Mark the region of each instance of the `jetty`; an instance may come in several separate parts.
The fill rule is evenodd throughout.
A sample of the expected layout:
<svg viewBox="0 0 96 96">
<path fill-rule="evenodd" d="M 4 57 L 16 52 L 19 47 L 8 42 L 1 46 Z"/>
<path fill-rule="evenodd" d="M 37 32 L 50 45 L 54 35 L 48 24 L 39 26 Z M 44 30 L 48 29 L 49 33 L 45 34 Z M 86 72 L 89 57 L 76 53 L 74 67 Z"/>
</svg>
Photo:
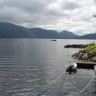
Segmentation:
<svg viewBox="0 0 96 96">
<path fill-rule="evenodd" d="M 94 69 L 94 65 L 96 65 L 96 62 L 76 62 L 77 64 L 77 68 L 88 69 Z"/>
</svg>

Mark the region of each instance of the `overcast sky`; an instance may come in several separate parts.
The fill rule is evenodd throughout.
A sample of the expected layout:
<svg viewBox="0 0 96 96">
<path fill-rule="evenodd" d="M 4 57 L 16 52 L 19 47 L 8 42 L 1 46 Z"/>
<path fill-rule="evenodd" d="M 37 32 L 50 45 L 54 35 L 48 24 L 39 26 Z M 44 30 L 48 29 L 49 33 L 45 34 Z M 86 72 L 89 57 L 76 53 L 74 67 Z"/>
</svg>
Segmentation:
<svg viewBox="0 0 96 96">
<path fill-rule="evenodd" d="M 59 31 L 66 30 L 71 31 L 77 34 L 81 35 L 85 34 L 92 33 L 96 32 L 96 18 L 93 17 L 94 14 L 96 14 L 96 8 L 94 0 L 0 0 L 0 22 L 8 22 L 20 25 L 31 28 L 32 27 L 40 27 L 42 28 L 55 30 Z"/>
</svg>

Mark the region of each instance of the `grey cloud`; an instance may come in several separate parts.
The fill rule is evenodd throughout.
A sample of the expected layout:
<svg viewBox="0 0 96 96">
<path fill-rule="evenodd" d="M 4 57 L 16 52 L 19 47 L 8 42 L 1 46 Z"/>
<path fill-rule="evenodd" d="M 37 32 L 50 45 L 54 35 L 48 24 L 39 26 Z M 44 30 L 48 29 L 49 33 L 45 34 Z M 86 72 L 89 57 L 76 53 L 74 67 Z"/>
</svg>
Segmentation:
<svg viewBox="0 0 96 96">
<path fill-rule="evenodd" d="M 67 2 L 63 2 L 62 4 L 62 8 L 66 10 L 73 10 L 81 7 L 80 6 L 78 3 L 66 1 Z"/>
<path fill-rule="evenodd" d="M 67 0 L 69 1 L 65 0 L 0 0 L 0 21 L 4 22 L 8 22 L 13 23 L 20 25 L 28 25 L 27 27 L 43 26 L 43 27 L 47 28 L 47 26 L 51 28 L 53 27 L 55 29 L 59 29 L 59 27 L 64 25 L 64 27 L 69 28 L 69 27 L 72 28 L 74 27 L 75 28 L 78 30 L 80 29 L 76 27 L 80 26 L 78 25 L 85 27 L 82 25 L 82 21 L 86 22 L 83 24 L 90 23 L 90 17 L 88 13 L 89 12 L 86 12 L 86 11 L 87 10 L 82 10 L 84 5 L 81 6 L 79 1 L 79 3 L 78 4 L 77 0 Z M 57 7 L 55 8 L 52 7 L 54 6 L 51 6 L 53 9 L 48 8 L 49 5 L 52 4 L 50 5 L 55 4 L 53 3 L 57 4 Z M 88 17 L 84 17 L 84 16 L 86 13 L 87 16 Z M 81 23 L 76 24 L 77 21 Z M 59 24 L 61 24 L 57 26 L 54 25 Z M 81 9 L 79 12 L 78 9 Z M 67 23 L 64 23 L 65 20 Z M 81 1 L 85 2 L 83 0 Z M 83 15 L 84 11 L 85 13 Z M 61 28 L 65 29 L 63 27 Z M 70 19 L 73 18 L 72 20 Z M 85 3 L 87 3 L 86 1 Z M 83 11 L 83 13 L 81 12 Z M 67 22 L 68 20 L 69 22 Z"/>
<path fill-rule="evenodd" d="M 11 7 L 9 6 L 19 8 L 24 10 L 32 12 L 36 12 L 43 11 L 46 6 L 50 1 L 51 0 L 38 0 L 40 1 L 36 0 L 4 0 L 4 3 L 5 5 Z M 49 2 L 48 3 L 48 1 L 49 1 Z"/>
</svg>

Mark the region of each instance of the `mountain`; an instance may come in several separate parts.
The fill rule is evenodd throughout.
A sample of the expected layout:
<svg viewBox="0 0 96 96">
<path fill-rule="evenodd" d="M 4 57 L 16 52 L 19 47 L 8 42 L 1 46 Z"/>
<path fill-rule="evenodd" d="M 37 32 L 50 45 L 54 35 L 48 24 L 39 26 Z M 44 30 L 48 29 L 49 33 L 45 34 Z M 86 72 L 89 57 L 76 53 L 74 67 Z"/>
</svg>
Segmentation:
<svg viewBox="0 0 96 96">
<path fill-rule="evenodd" d="M 64 30 L 66 31 L 62 31 L 59 35 L 61 38 L 61 39 L 65 38 L 63 39 L 70 39 L 74 38 L 72 39 L 78 38 L 78 35 L 75 35 L 74 33 Z"/>
<path fill-rule="evenodd" d="M 0 22 L 0 38 L 26 38 L 30 36 L 29 34 L 30 32 L 28 28 L 23 27 L 15 25 L 10 23 L 6 23 Z"/>
<path fill-rule="evenodd" d="M 52 39 L 56 38 L 60 38 L 58 34 L 60 34 L 58 32 L 53 30 L 49 30 L 38 28 L 31 28 L 30 30 L 31 34 L 33 34 L 35 38 L 54 38 Z"/>
<path fill-rule="evenodd" d="M 20 26 L 10 23 L 0 22 L 0 38 L 42 38 L 57 39 L 96 39 L 96 33 L 90 34 L 88 34 L 81 36 L 76 35 L 72 32 L 68 32 L 70 31 L 65 30 L 61 32 L 59 32 L 52 30 L 48 30 L 40 28 L 27 28 Z"/>
<path fill-rule="evenodd" d="M 33 33 L 31 34 L 34 34 L 34 37 L 37 38 L 46 38 L 59 39 L 72 39 L 76 37 L 79 37 L 71 32 L 67 31 L 61 31 L 63 32 L 59 33 L 58 32 L 53 30 L 49 30 L 38 28 L 32 28 L 29 30 Z"/>
<path fill-rule="evenodd" d="M 77 37 L 77 39 L 96 39 L 96 33 L 92 33 L 94 34 L 88 34 L 81 36 Z"/>
<path fill-rule="evenodd" d="M 20 26 L 16 25 L 10 23 L 0 22 L 0 38 L 43 38 L 58 39 L 73 39 L 77 37 L 79 37 L 71 32 L 67 31 L 63 31 L 60 33 L 56 31 L 52 30 L 48 30 L 40 28 L 29 28 L 31 29 Z"/>
</svg>

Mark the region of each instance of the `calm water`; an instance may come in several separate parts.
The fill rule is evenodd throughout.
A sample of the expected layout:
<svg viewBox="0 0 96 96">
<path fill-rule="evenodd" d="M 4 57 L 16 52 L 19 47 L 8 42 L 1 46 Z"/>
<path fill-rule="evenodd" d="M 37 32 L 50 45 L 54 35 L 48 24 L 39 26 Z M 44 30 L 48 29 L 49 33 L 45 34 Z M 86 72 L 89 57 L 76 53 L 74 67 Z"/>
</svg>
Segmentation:
<svg viewBox="0 0 96 96">
<path fill-rule="evenodd" d="M 86 85 L 91 79 L 94 75 L 94 71 L 93 70 L 89 70 L 79 69 L 78 70 L 76 74 L 70 74 L 72 75 L 67 74 L 65 77 L 65 68 L 66 64 L 70 64 L 74 62 L 74 61 L 71 57 L 72 54 L 76 52 L 78 52 L 79 49 L 66 49 L 65 50 L 64 45 L 68 44 L 81 43 L 87 44 L 86 43 L 92 42 L 92 40 L 62 40 L 52 41 L 49 39 L 0 39 L 0 96 L 81 96 L 79 93 Z M 96 82 L 95 77 L 93 81 L 90 85 L 82 94 L 82 96 L 96 96 Z"/>
</svg>

